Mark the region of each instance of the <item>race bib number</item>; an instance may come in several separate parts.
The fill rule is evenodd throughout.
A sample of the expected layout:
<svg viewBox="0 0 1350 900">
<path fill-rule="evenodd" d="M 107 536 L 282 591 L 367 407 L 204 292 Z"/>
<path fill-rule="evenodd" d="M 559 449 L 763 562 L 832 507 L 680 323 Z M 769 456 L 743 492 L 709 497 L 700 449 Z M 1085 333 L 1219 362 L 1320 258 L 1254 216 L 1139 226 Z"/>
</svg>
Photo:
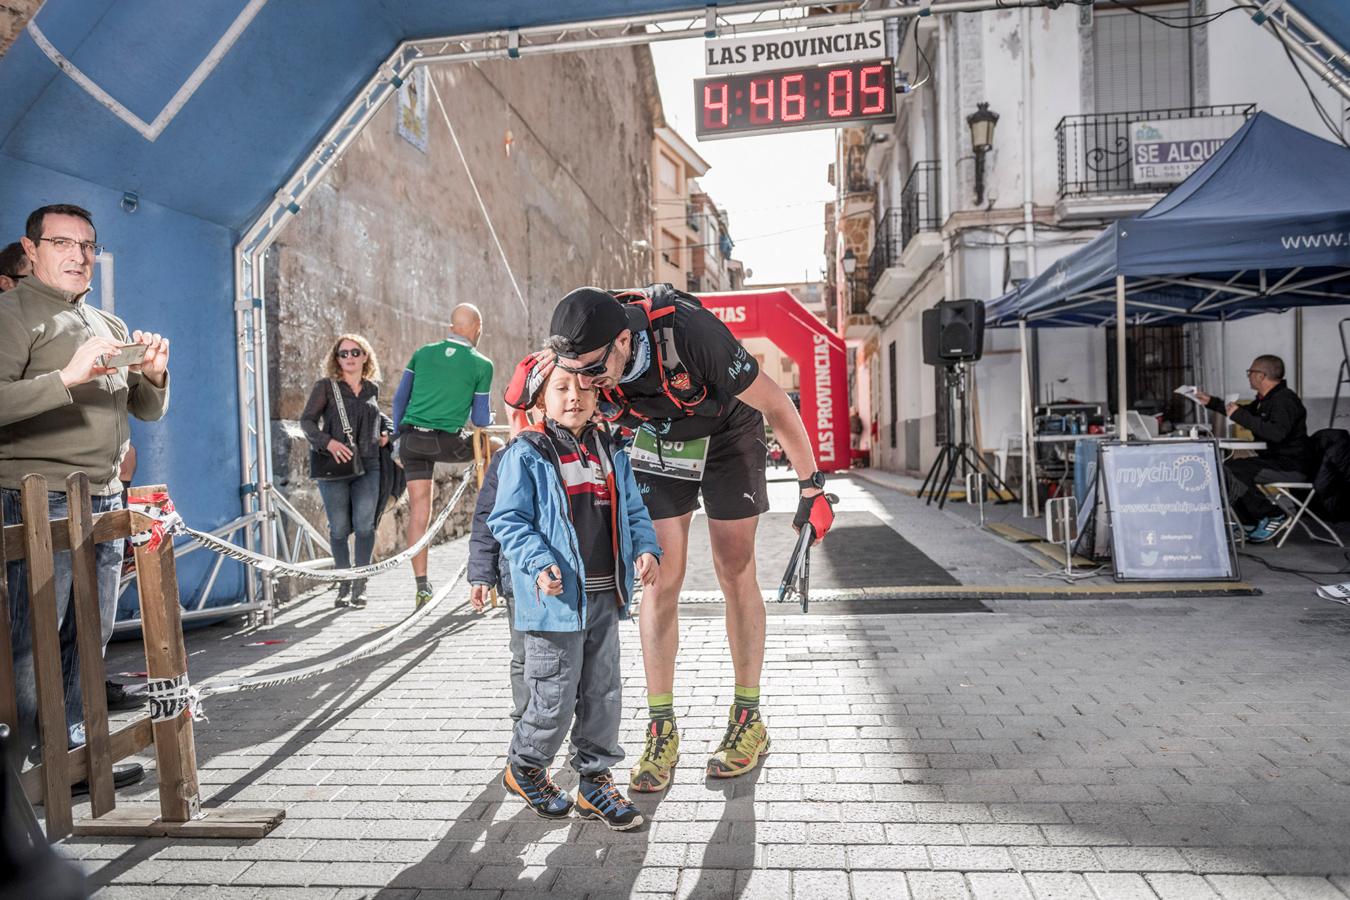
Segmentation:
<svg viewBox="0 0 1350 900">
<path fill-rule="evenodd" d="M 629 455 L 634 470 L 656 475 L 700 482 L 704 474 L 710 438 L 706 437 L 684 441 L 659 441 L 651 431 L 645 427 L 636 430 L 633 443 L 629 449 Z"/>
</svg>

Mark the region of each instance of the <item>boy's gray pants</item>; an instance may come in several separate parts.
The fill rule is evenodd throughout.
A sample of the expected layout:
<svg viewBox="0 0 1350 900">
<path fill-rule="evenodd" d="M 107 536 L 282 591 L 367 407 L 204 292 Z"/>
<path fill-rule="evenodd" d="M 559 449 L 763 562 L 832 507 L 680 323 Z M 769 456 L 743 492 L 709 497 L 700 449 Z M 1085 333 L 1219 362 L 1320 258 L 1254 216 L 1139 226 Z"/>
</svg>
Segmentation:
<svg viewBox="0 0 1350 900">
<path fill-rule="evenodd" d="M 617 742 L 622 708 L 618 627 L 618 596 L 612 591 L 587 595 L 588 623 L 584 632 L 525 632 L 525 683 L 529 694 L 524 713 L 516 725 L 508 756 L 511 763 L 529 768 L 550 768 L 571 726 L 571 766 L 582 776 L 602 775 L 624 758 Z"/>
</svg>

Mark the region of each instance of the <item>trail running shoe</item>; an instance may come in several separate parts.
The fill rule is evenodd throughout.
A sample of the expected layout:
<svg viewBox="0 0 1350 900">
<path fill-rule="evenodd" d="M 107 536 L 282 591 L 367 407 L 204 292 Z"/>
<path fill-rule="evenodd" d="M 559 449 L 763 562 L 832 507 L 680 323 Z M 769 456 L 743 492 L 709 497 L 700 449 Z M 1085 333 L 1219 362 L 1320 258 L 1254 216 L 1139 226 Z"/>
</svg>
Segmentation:
<svg viewBox="0 0 1350 900">
<path fill-rule="evenodd" d="M 647 731 L 645 747 L 636 765 L 631 769 L 630 788 L 633 792 L 650 793 L 663 791 L 669 786 L 679 755 L 679 734 L 675 727 L 675 722 L 670 719 L 655 719 L 650 721 Z"/>
<path fill-rule="evenodd" d="M 599 819 L 605 822 L 611 830 L 624 831 L 634 829 L 642 824 L 643 818 L 640 812 L 632 802 L 620 792 L 610 773 L 583 777 L 580 781 L 577 792 L 576 807 L 579 817 Z"/>
<path fill-rule="evenodd" d="M 503 773 L 502 782 L 505 787 L 525 800 L 529 808 L 542 818 L 549 819 L 559 819 L 567 817 L 571 812 L 573 804 L 569 797 L 561 791 L 549 776 L 547 770 L 539 768 L 528 768 L 509 763 Z"/>
<path fill-rule="evenodd" d="M 766 728 L 757 710 L 749 710 L 732 706 L 727 729 L 717 750 L 710 758 L 707 765 L 707 776 L 714 778 L 733 778 L 752 770 L 769 750 L 770 743 Z"/>
<path fill-rule="evenodd" d="M 1265 543 L 1276 537 L 1287 522 L 1287 516 L 1279 516 L 1263 518 L 1256 528 L 1248 534 L 1247 540 L 1253 543 Z"/>
<path fill-rule="evenodd" d="M 432 600 L 434 595 L 429 585 L 426 589 L 417 589 L 415 600 L 415 611 L 421 609 L 424 605 Z"/>
</svg>

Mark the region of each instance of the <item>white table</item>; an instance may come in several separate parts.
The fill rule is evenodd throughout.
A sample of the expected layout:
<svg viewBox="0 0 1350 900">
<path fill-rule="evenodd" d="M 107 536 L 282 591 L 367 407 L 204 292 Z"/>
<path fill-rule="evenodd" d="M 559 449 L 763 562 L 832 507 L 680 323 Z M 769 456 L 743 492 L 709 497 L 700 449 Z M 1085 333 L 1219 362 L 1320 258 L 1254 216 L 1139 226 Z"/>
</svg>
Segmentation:
<svg viewBox="0 0 1350 900">
<path fill-rule="evenodd" d="M 1042 434 L 1034 436 L 1034 442 L 1039 443 L 1051 444 L 1060 443 L 1072 443 L 1082 440 L 1098 440 L 1115 439 L 1116 435 L 1112 434 Z"/>
</svg>

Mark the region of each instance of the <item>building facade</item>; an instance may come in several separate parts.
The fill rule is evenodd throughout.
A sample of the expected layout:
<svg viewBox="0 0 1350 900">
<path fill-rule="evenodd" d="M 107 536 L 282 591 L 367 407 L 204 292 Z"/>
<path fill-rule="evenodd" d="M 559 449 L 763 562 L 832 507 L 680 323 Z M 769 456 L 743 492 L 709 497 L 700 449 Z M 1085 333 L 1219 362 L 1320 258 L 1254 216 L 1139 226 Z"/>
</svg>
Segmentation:
<svg viewBox="0 0 1350 900">
<path fill-rule="evenodd" d="M 709 165 L 678 133 L 663 124 L 654 128 L 651 148 L 652 246 L 654 250 L 651 270 L 653 283 L 669 283 L 680 289 L 688 289 L 694 274 L 694 255 L 696 247 L 702 251 L 704 224 L 692 198 L 698 193 L 696 179 L 708 171 Z"/>
<path fill-rule="evenodd" d="M 1010 10 L 908 19 L 889 28 L 888 50 L 913 89 L 901 97 L 895 124 L 840 131 L 832 173 L 837 192 L 827 249 L 833 320 L 855 351 L 854 396 L 866 423 L 873 464 L 921 475 L 935 458 L 945 410 L 945 390 L 922 360 L 921 313 L 946 297 L 991 300 L 1081 246 L 1112 220 L 1146 210 L 1180 179 L 1139 182 L 1130 155 L 1130 123 L 1171 122 L 1196 132 L 1225 138 L 1258 109 L 1331 140 L 1311 97 L 1316 97 L 1336 122 L 1346 120 L 1341 98 L 1306 68 L 1307 91 L 1275 36 L 1255 26 L 1244 10 L 1213 19 L 1231 0 L 1191 0 Z M 1342 354 L 1336 324 L 1350 313 L 1344 306 L 1253 317 L 1233 323 L 1130 328 L 1131 351 L 1143 364 L 1127 369 L 1131 408 L 1178 417 L 1171 390 L 1182 383 L 1198 384 L 1216 394 L 1247 390 L 1243 371 L 1254 355 L 1273 352 L 1286 359 L 1290 384 L 1308 401 L 1310 429 L 1325 427 Z M 1107 405 L 1113 358 L 1106 329 L 1036 329 L 1027 358 L 1036 402 L 1071 398 Z M 975 368 L 976 441 L 989 453 L 1018 431 L 1022 357 L 1015 328 L 987 331 L 984 358 Z M 973 146 L 972 131 L 997 115 L 990 147 Z"/>
<path fill-rule="evenodd" d="M 428 72 L 446 111 L 432 98 L 419 128 L 403 104 L 388 103 L 308 201 L 305 208 L 273 247 L 268 264 L 269 328 L 276 479 L 294 504 L 322 529 L 323 513 L 315 485 L 306 475 L 306 443 L 298 436 L 297 419 L 336 334 L 358 331 L 371 341 L 382 366 L 381 407 L 388 411 L 405 363 L 419 346 L 446 337 L 451 309 L 459 302 L 476 303 L 485 318 L 479 349 L 495 362 L 493 406 L 503 423 L 501 392 L 517 360 L 543 343 L 557 299 L 579 285 L 624 286 L 643 283 L 651 268 L 653 129 L 661 114 L 648 47 L 433 68 Z M 381 523 L 380 552 L 401 542 L 403 508 Z M 452 122 L 465 156 L 459 156 L 445 120 Z M 612 138 L 598 143 L 589 137 L 602 129 Z M 615 131 L 612 122 L 631 123 Z"/>
</svg>

